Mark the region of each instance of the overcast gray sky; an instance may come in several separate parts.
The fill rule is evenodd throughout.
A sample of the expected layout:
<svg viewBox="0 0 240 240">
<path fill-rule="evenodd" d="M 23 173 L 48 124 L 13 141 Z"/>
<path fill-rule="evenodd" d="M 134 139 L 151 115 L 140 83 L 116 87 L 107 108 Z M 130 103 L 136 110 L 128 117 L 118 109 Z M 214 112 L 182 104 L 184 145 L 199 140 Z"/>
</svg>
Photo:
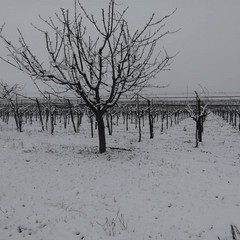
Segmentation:
<svg viewBox="0 0 240 240">
<path fill-rule="evenodd" d="M 177 8 L 177 12 L 167 21 L 167 28 L 171 30 L 175 30 L 181 27 L 181 31 L 164 39 L 161 45 L 166 48 L 170 55 L 179 51 L 180 52 L 174 61 L 169 72 L 160 73 L 157 82 L 159 86 L 170 83 L 170 86 L 166 89 L 160 89 L 158 93 L 167 92 L 186 92 L 187 86 L 190 91 L 198 90 L 200 85 L 212 92 L 227 92 L 240 91 L 240 13 L 240 0 L 118 0 L 125 6 L 129 6 L 127 17 L 133 27 L 142 26 L 154 11 L 158 17 L 162 17 Z M 8 37 L 12 42 L 17 42 L 17 28 L 20 28 L 35 53 L 43 57 L 44 49 L 41 43 L 45 40 L 33 28 L 30 23 L 40 26 L 41 22 L 38 17 L 39 14 L 45 17 L 51 16 L 62 7 L 70 9 L 73 9 L 73 0 L 0 0 L 0 25 L 5 22 L 4 35 Z M 25 85 L 26 91 L 34 92 L 29 77 L 12 68 L 3 62 L 0 62 L 0 80 L 11 83 L 17 82 L 21 85 Z M 82 0 L 87 10 L 94 13 L 98 11 L 107 4 L 108 0 Z M 0 54 L 5 55 L 2 42 L 0 43 Z"/>
</svg>

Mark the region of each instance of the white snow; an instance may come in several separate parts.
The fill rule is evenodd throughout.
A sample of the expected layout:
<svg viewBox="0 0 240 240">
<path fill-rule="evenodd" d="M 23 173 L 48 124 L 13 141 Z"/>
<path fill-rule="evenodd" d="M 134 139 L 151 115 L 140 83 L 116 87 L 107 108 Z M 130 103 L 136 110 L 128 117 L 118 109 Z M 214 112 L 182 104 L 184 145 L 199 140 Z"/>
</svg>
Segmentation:
<svg viewBox="0 0 240 240">
<path fill-rule="evenodd" d="M 160 123 L 156 123 L 154 139 L 149 139 L 148 126 L 144 126 L 142 142 L 138 143 L 137 130 L 131 125 L 129 132 L 125 132 L 123 125 L 118 126 L 114 125 L 113 136 L 107 136 L 108 150 L 103 154 L 98 153 L 97 138 L 90 139 L 90 128 L 86 122 L 80 129 L 80 133 L 74 134 L 70 126 L 65 131 L 58 122 L 55 133 L 52 137 L 49 132 L 41 132 L 38 123 L 24 125 L 24 133 L 17 133 L 13 123 L 6 125 L 0 121 L 0 240 L 10 239 L 15 240 L 78 240 L 82 239 L 87 240 L 111 239 L 120 240 L 145 240 L 150 239 L 183 240 L 190 239 L 217 240 L 219 235 L 221 240 L 231 239 L 230 225 L 234 224 L 240 228 L 240 153 L 239 149 L 240 133 L 218 117 L 210 114 L 205 123 L 203 141 L 198 148 L 194 148 L 195 121 L 188 119 L 160 133 Z M 120 150 L 114 148 L 132 149 L 130 151 Z"/>
</svg>

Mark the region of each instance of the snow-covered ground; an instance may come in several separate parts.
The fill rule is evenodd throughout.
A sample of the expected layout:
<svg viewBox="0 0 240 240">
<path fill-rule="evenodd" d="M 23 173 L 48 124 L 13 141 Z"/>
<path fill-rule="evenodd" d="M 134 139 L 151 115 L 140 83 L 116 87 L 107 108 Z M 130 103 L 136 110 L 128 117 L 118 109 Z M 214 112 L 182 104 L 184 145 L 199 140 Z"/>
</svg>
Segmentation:
<svg viewBox="0 0 240 240">
<path fill-rule="evenodd" d="M 221 240 L 231 239 L 230 225 L 235 224 L 240 228 L 240 134 L 221 119 L 213 115 L 209 115 L 204 128 L 203 142 L 198 148 L 194 148 L 194 129 L 195 123 L 190 118 L 161 133 L 158 126 L 155 130 L 155 139 L 149 139 L 148 126 L 144 127 L 142 143 L 138 143 L 138 137 L 133 125 L 128 133 L 115 126 L 113 136 L 107 136 L 108 148 L 106 153 L 98 154 L 97 139 L 91 139 L 89 129 L 81 126 L 80 133 L 74 135 L 72 130 L 56 129 L 54 136 L 40 131 L 40 126 L 24 126 L 25 131 L 20 134 L 16 132 L 14 125 L 6 125 L 0 121 L 0 240 L 5 240 L 9 239 L 18 240 L 24 239 L 29 240 L 97 240 L 101 239 L 130 240 L 146 240 L 150 239 L 179 240 L 193 239 L 214 240 L 219 236 Z M 124 148 L 130 151 L 114 148 Z"/>
</svg>

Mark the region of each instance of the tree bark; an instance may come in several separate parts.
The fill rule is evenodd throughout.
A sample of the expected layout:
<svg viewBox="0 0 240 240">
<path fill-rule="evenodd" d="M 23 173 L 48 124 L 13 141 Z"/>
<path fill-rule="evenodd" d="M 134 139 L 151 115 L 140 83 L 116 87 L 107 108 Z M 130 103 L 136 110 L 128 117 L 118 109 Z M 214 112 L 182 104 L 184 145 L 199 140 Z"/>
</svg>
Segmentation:
<svg viewBox="0 0 240 240">
<path fill-rule="evenodd" d="M 136 122 L 136 127 L 138 124 L 139 138 L 138 142 L 141 142 L 141 134 L 142 136 L 141 131 L 141 116 L 139 102 L 139 95 L 137 95 L 137 116 L 136 120 L 139 120 L 137 121 Z"/>
<path fill-rule="evenodd" d="M 240 132 L 240 113 L 238 113 L 238 117 L 239 121 L 238 119 L 239 123 L 239 127 L 238 125 L 239 129 Z"/>
<path fill-rule="evenodd" d="M 198 128 L 198 123 L 196 120 L 196 134 L 195 132 L 196 146 L 194 147 L 198 148 L 199 142 Z"/>
<path fill-rule="evenodd" d="M 40 104 L 37 98 L 36 99 L 37 105 L 39 113 L 40 120 L 42 128 L 42 131 L 44 131 L 44 126 L 43 122 L 42 113 L 41 109 Z"/>
<path fill-rule="evenodd" d="M 50 109 L 50 121 L 51 131 L 51 135 L 55 134 L 54 133 L 54 122 L 55 108 L 52 112 Z"/>
<path fill-rule="evenodd" d="M 153 117 L 151 111 L 151 104 L 149 99 L 148 101 L 148 112 L 149 126 L 150 130 L 149 128 L 150 132 L 150 139 L 153 139 L 154 135 L 153 132 Z"/>
<path fill-rule="evenodd" d="M 127 132 L 129 128 L 128 127 L 129 114 L 128 111 L 127 109 L 126 116 L 126 130 Z"/>
<path fill-rule="evenodd" d="M 91 132 L 91 138 L 95 137 L 94 136 L 93 122 L 93 115 L 90 116 Z"/>
<path fill-rule="evenodd" d="M 99 114 L 96 115 L 96 117 L 98 126 L 98 130 L 99 146 L 99 151 L 100 153 L 104 153 L 106 150 L 106 144 L 105 127 L 103 117 L 103 115 Z"/>
<path fill-rule="evenodd" d="M 75 133 L 77 133 L 77 131 L 74 120 L 74 117 L 71 104 L 71 103 L 69 99 L 67 100 L 68 102 L 70 113 L 71 119 L 73 127 Z"/>
</svg>

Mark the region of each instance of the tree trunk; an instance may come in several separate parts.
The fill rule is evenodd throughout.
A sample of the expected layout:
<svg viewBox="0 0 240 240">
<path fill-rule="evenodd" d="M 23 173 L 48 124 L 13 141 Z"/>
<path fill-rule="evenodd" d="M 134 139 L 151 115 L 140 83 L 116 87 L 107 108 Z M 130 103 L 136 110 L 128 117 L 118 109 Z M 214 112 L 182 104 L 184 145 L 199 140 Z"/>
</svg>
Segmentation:
<svg viewBox="0 0 240 240">
<path fill-rule="evenodd" d="M 165 127 L 163 127 L 164 121 L 164 113 L 162 113 L 161 118 L 161 134 L 163 132 L 163 128 Z"/>
<path fill-rule="evenodd" d="M 135 119 L 139 121 L 136 121 L 136 127 L 138 124 L 139 138 L 138 142 L 141 142 L 141 116 L 139 104 L 139 95 L 137 95 L 137 116 L 138 117 Z"/>
<path fill-rule="evenodd" d="M 41 109 L 40 104 L 37 98 L 36 99 L 37 105 L 39 113 L 40 120 L 42 128 L 42 131 L 44 131 L 44 126 L 43 122 L 42 113 Z"/>
<path fill-rule="evenodd" d="M 23 114 L 19 112 L 18 108 L 17 111 L 17 116 L 19 123 L 19 132 L 22 132 L 23 116 Z"/>
<path fill-rule="evenodd" d="M 112 134 L 112 118 L 111 114 L 107 114 L 106 118 L 107 122 L 107 126 L 109 135 L 111 136 Z"/>
<path fill-rule="evenodd" d="M 75 133 L 77 133 L 77 131 L 74 120 L 74 117 L 71 104 L 71 103 L 69 99 L 67 100 L 68 102 L 70 113 L 71 119 L 73 127 Z"/>
<path fill-rule="evenodd" d="M 105 128 L 104 124 L 103 115 L 99 114 L 97 115 L 96 116 L 98 126 L 98 130 L 99 146 L 99 151 L 100 153 L 104 153 L 106 150 L 106 143 Z"/>
<path fill-rule="evenodd" d="M 149 121 L 150 135 L 150 139 L 153 139 L 154 136 L 153 131 L 153 117 L 151 111 L 151 104 L 149 99 L 148 101 L 148 117 Z"/>
<path fill-rule="evenodd" d="M 129 114 L 127 109 L 126 116 L 126 131 L 128 131 L 128 124 Z"/>
<path fill-rule="evenodd" d="M 119 124 L 119 117 L 120 117 L 118 112 L 117 115 L 117 127 Z"/>
<path fill-rule="evenodd" d="M 67 112 L 65 110 L 64 115 L 64 129 L 66 129 L 67 125 Z"/>
<path fill-rule="evenodd" d="M 51 134 L 52 136 L 54 133 L 54 120 L 55 108 L 52 112 L 50 109 L 50 120 Z"/>
<path fill-rule="evenodd" d="M 141 135 L 142 137 L 141 128 L 141 116 L 139 116 L 138 119 L 138 128 L 139 134 L 139 138 L 138 142 L 141 142 Z"/>
<path fill-rule="evenodd" d="M 166 117 L 166 129 L 168 129 L 169 125 L 169 114 L 167 112 Z"/>
<path fill-rule="evenodd" d="M 199 139 L 198 136 L 199 138 L 198 133 L 198 122 L 196 119 L 196 134 L 195 132 L 196 146 L 194 147 L 198 148 L 199 143 Z"/>
<path fill-rule="evenodd" d="M 201 142 L 202 142 L 202 129 L 201 116 L 197 121 L 197 127 L 198 141 Z"/>
<path fill-rule="evenodd" d="M 11 98 L 10 97 L 10 102 L 13 110 L 14 112 L 14 117 L 16 125 L 17 130 L 19 131 L 19 127 L 20 129 L 19 125 L 19 121 L 17 111 L 17 109 L 14 104 Z"/>
<path fill-rule="evenodd" d="M 48 126 L 49 114 L 49 110 L 47 107 L 45 113 L 46 114 L 45 125 L 46 130 L 48 130 Z"/>
<path fill-rule="evenodd" d="M 91 132 L 91 138 L 95 137 L 94 136 L 93 122 L 93 115 L 90 116 Z"/>
<path fill-rule="evenodd" d="M 238 117 L 239 125 L 239 132 L 240 130 L 240 113 L 238 113 Z"/>
<path fill-rule="evenodd" d="M 235 109 L 234 114 L 234 126 L 236 129 L 237 123 L 237 113 Z"/>
</svg>

